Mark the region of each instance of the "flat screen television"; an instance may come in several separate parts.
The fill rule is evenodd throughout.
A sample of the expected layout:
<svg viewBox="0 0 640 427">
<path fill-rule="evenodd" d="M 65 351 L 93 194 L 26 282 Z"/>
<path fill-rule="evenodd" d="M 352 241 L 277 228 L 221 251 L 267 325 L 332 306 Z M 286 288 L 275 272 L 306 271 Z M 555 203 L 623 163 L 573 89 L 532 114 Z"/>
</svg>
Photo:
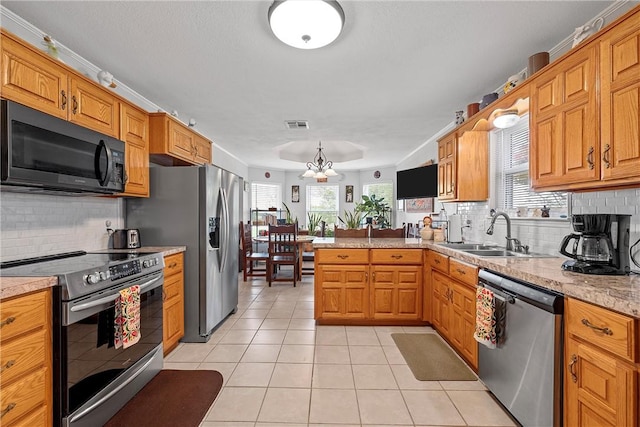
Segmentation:
<svg viewBox="0 0 640 427">
<path fill-rule="evenodd" d="M 397 171 L 397 177 L 396 181 L 397 189 L 397 200 L 406 199 L 425 198 L 438 196 L 438 167 L 436 163 L 432 165 L 425 166 L 399 171 Z"/>
</svg>

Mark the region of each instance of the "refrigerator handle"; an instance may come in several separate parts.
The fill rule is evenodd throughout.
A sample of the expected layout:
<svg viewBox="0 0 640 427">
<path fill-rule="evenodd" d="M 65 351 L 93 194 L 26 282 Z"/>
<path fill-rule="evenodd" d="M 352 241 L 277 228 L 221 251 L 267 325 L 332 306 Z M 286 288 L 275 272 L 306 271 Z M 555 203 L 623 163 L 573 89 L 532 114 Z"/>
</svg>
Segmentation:
<svg viewBox="0 0 640 427">
<path fill-rule="evenodd" d="M 224 231 L 224 251 L 222 254 L 222 262 L 220 266 L 220 270 L 221 272 L 225 270 L 227 258 L 227 252 L 230 248 L 229 249 L 230 228 L 229 220 L 228 201 L 225 190 L 221 188 L 220 190 L 220 194 L 222 198 L 222 205 L 223 209 L 222 221 L 224 221 L 222 228 Z"/>
</svg>

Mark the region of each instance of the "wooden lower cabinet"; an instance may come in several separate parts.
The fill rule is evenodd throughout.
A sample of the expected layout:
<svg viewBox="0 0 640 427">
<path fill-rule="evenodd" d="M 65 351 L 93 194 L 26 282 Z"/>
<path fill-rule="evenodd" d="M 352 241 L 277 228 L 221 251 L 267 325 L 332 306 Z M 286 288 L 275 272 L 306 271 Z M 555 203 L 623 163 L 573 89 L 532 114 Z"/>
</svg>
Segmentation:
<svg viewBox="0 0 640 427">
<path fill-rule="evenodd" d="M 165 257 L 164 282 L 163 315 L 163 351 L 165 356 L 178 345 L 180 339 L 184 336 L 184 288 L 183 253 L 170 255 Z"/>
<path fill-rule="evenodd" d="M 475 306 L 475 288 L 477 281 L 477 267 L 459 261 L 433 251 L 428 251 L 427 258 L 433 295 L 432 302 L 432 323 L 434 327 L 470 365 L 476 371 L 478 367 L 478 344 L 473 337 L 476 313 Z"/>
<path fill-rule="evenodd" d="M 412 320 L 422 319 L 422 267 L 410 265 L 373 265 L 371 269 L 371 318 L 375 319 Z"/>
<path fill-rule="evenodd" d="M 316 318 L 327 319 L 343 319 L 348 320 L 368 318 L 369 312 L 368 265 L 348 265 L 330 264 L 317 266 L 315 270 L 316 302 Z"/>
<path fill-rule="evenodd" d="M 638 362 L 638 320 L 586 303 L 568 298 L 565 302 L 565 361 L 564 384 L 565 391 L 564 422 L 565 426 L 597 426 L 636 427 L 638 423 L 638 402 L 639 398 L 637 365 L 633 362 Z"/>
<path fill-rule="evenodd" d="M 51 333 L 52 311 L 51 291 L 47 289 L 16 297 L 5 299 L 0 302 L 0 329 L 1 335 L 0 344 L 1 348 L 0 355 L 0 382 L 2 389 L 0 394 L 1 426 L 51 426 L 53 422 L 52 387 L 52 337 Z"/>
</svg>

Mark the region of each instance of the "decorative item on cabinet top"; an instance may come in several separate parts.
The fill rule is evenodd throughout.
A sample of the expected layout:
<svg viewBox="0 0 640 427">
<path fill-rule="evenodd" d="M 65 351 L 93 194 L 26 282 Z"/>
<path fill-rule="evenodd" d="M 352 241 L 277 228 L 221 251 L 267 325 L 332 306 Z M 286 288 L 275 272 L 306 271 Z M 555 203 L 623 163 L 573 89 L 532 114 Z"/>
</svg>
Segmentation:
<svg viewBox="0 0 640 427">
<path fill-rule="evenodd" d="M 601 16 L 590 23 L 576 28 L 573 34 L 573 39 L 572 48 L 576 46 L 589 37 L 600 30 L 603 26 L 604 20 Z"/>
</svg>

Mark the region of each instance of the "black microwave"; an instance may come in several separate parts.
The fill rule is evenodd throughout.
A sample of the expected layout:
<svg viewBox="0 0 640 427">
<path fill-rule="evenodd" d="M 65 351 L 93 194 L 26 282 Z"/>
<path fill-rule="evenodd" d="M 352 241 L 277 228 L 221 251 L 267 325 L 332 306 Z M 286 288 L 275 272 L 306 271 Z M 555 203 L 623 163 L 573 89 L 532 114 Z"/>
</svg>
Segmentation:
<svg viewBox="0 0 640 427">
<path fill-rule="evenodd" d="M 36 192 L 45 193 L 61 192 L 72 195 L 90 194 L 115 194 L 124 191 L 125 177 L 125 143 L 119 140 L 8 100 L 1 100 L 1 158 L 2 172 L 0 189 L 4 191 Z"/>
</svg>

